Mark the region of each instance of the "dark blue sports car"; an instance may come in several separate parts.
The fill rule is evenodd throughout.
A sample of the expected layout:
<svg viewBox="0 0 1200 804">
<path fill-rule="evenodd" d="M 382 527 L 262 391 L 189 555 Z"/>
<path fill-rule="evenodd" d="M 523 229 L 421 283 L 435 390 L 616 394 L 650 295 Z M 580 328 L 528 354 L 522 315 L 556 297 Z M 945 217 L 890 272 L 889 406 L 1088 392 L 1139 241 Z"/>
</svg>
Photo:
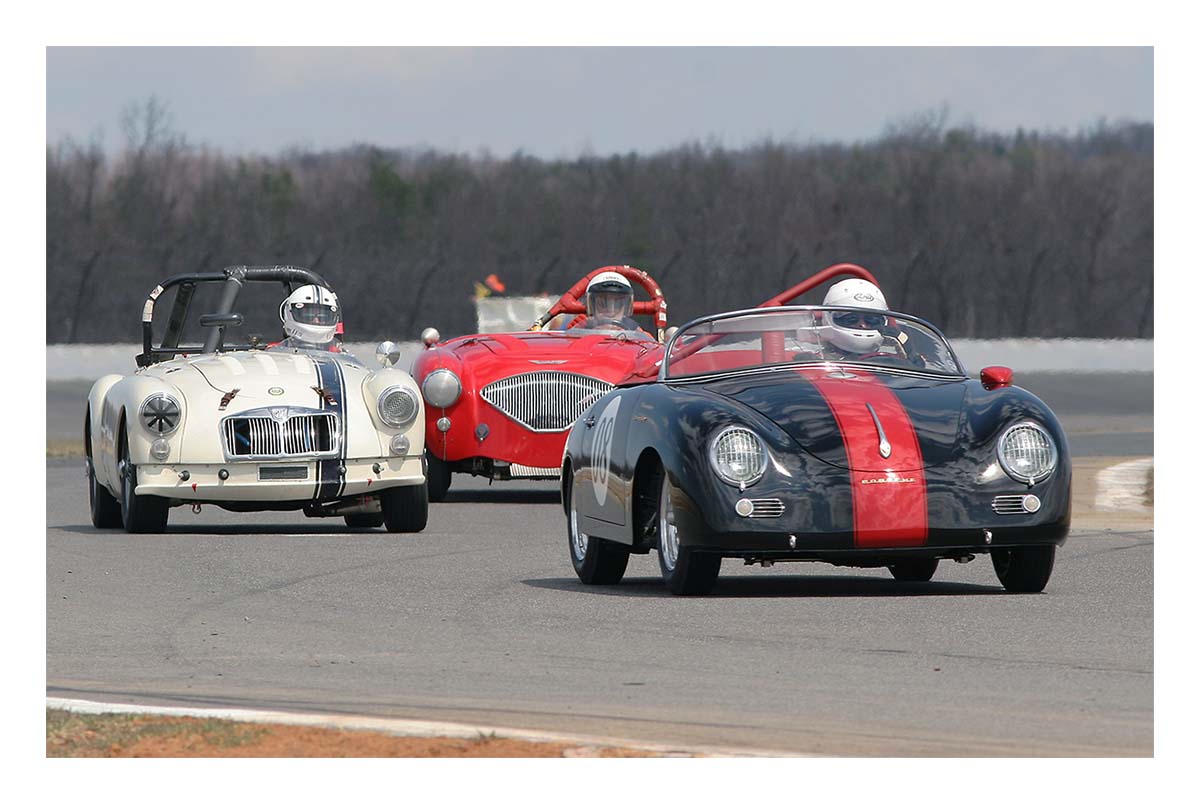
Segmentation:
<svg viewBox="0 0 1200 804">
<path fill-rule="evenodd" d="M 596 401 L 574 424 L 563 456 L 562 491 L 570 553 L 575 570 L 585 584 L 618 584 L 631 554 L 657 550 L 662 575 L 673 594 L 704 594 L 715 585 L 723 557 L 769 566 L 780 561 L 821 561 L 841 566 L 887 567 L 899 581 L 929 581 L 942 558 L 963 561 L 989 553 L 1001 584 L 1011 592 L 1040 592 L 1050 579 L 1056 550 L 1069 531 L 1071 470 L 1065 434 L 1050 409 L 1034 395 L 1012 385 L 1012 371 L 999 367 L 984 368 L 979 379 L 968 377 L 943 335 L 927 322 L 899 313 L 826 306 L 783 306 L 713 315 L 686 324 L 670 339 L 655 381 L 621 386 Z M 871 353 L 841 351 L 826 335 L 836 325 L 869 327 L 881 335 Z"/>
</svg>

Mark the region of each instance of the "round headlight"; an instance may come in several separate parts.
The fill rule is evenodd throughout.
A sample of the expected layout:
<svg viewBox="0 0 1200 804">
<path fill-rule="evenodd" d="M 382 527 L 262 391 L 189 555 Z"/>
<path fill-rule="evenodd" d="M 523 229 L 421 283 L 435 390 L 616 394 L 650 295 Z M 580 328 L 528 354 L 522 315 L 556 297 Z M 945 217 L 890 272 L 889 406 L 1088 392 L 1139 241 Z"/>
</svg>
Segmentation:
<svg viewBox="0 0 1200 804">
<path fill-rule="evenodd" d="M 763 476 L 766 466 L 766 450 L 760 438 L 751 430 L 740 427 L 731 427 L 722 431 L 712 440 L 709 451 L 710 460 L 715 471 L 722 480 L 733 485 L 742 486 L 754 483 Z"/>
<path fill-rule="evenodd" d="M 144 427 L 152 433 L 158 435 L 163 435 L 173 432 L 178 426 L 181 420 L 181 409 L 179 403 L 172 397 L 164 393 L 159 393 L 149 397 L 142 403 L 139 413 L 139 417 Z"/>
<path fill-rule="evenodd" d="M 431 372 L 425 379 L 422 385 L 422 391 L 426 401 L 433 406 L 444 408 L 453 404 L 459 399 L 462 389 L 462 385 L 457 375 L 449 369 L 442 368 Z"/>
<path fill-rule="evenodd" d="M 1009 428 L 999 439 L 997 448 L 999 460 L 1003 469 L 1013 478 L 1021 482 L 1031 484 L 1048 476 L 1054 470 L 1057 460 L 1057 451 L 1053 441 L 1044 428 L 1032 422 L 1021 422 Z"/>
<path fill-rule="evenodd" d="M 402 428 L 409 426 L 415 419 L 419 409 L 419 402 L 414 391 L 402 386 L 394 386 L 384 391 L 380 396 L 378 402 L 378 409 L 381 419 L 387 424 L 393 427 Z"/>
</svg>

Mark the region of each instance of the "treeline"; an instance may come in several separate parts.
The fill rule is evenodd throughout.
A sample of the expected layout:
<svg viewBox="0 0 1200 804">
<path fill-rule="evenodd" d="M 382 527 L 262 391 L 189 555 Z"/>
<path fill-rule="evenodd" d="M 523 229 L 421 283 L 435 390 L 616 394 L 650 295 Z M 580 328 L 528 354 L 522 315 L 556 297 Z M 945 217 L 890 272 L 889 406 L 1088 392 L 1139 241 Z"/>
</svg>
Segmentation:
<svg viewBox="0 0 1200 804">
<path fill-rule="evenodd" d="M 473 283 L 495 272 L 513 294 L 559 293 L 590 269 L 625 262 L 649 270 L 665 289 L 673 324 L 706 313 L 753 305 L 830 263 L 853 260 L 876 272 L 893 308 L 927 317 L 953 337 L 1152 337 L 1153 193 L 1153 127 L 1148 124 L 1101 125 L 1080 134 L 998 133 L 946 126 L 942 116 L 909 123 L 869 143 L 800 145 L 768 142 L 738 150 L 692 144 L 659 153 L 546 161 L 518 154 L 506 159 L 359 147 L 332 152 L 287 152 L 275 158 L 234 156 L 193 146 L 166 125 L 163 108 L 151 101 L 127 119 L 125 149 L 110 159 L 97 144 L 58 143 L 47 151 L 47 338 L 49 342 L 138 341 L 141 303 L 161 276 L 246 263 L 307 265 L 326 275 L 345 303 L 348 339 L 414 339 L 424 326 L 435 325 L 447 336 L 474 330 Z"/>
</svg>

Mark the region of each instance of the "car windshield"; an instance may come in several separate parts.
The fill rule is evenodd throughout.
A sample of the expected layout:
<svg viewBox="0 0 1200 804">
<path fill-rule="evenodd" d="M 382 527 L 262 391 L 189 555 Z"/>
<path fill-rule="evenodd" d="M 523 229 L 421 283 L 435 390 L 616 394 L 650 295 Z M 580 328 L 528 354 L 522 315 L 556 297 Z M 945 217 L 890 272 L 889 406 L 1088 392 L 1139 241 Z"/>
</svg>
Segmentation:
<svg viewBox="0 0 1200 804">
<path fill-rule="evenodd" d="M 906 315 L 855 308 L 815 307 L 783 307 L 772 309 L 760 309 L 700 320 L 680 331 L 672 342 L 663 373 L 668 379 L 771 365 L 837 362 L 910 369 L 960 376 L 963 372 L 945 339 L 931 327 Z"/>
</svg>

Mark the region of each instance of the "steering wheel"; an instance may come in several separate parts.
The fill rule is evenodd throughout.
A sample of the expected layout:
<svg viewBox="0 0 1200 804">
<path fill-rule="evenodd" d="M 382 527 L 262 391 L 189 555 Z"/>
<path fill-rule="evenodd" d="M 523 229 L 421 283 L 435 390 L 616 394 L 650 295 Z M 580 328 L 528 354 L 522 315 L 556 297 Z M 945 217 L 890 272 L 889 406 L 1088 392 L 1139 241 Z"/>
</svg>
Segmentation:
<svg viewBox="0 0 1200 804">
<path fill-rule="evenodd" d="M 563 313 L 575 313 L 576 317 L 569 323 L 568 328 L 576 327 L 586 319 L 586 308 L 582 298 L 591 279 L 603 272 L 616 272 L 643 288 L 652 298 L 648 301 L 634 301 L 632 315 L 650 315 L 654 317 L 659 342 L 664 342 L 667 325 L 667 305 L 660 287 L 646 272 L 628 265 L 616 265 L 602 267 L 591 271 L 565 292 L 553 306 L 530 327 L 531 331 L 541 330 L 553 317 Z"/>
</svg>

